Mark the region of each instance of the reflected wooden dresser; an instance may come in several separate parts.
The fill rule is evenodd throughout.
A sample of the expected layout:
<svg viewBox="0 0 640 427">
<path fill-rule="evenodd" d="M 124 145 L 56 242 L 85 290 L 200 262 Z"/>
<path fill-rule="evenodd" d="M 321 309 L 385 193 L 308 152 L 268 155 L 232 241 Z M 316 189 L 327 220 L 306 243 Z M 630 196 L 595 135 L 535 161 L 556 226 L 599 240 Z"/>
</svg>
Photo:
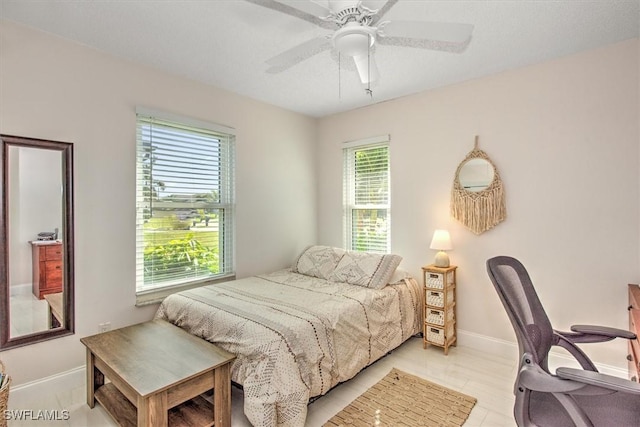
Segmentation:
<svg viewBox="0 0 640 427">
<path fill-rule="evenodd" d="M 31 241 L 32 249 L 32 290 L 34 295 L 39 299 L 43 299 L 45 294 L 57 293 L 62 292 L 63 284 L 63 249 L 62 242 L 58 241 Z"/>
<path fill-rule="evenodd" d="M 628 284 L 629 294 L 629 304 L 628 308 L 629 314 L 629 320 L 630 330 L 636 334 L 637 338 L 629 341 L 629 349 L 627 357 L 629 370 L 629 380 L 636 382 L 640 382 L 640 287 L 636 284 Z"/>
</svg>

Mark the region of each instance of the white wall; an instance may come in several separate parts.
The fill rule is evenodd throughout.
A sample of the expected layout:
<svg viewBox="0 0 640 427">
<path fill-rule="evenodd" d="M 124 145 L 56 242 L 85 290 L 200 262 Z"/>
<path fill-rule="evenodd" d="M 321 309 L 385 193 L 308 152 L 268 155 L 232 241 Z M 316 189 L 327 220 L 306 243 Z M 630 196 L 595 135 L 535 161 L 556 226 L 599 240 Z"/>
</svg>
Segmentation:
<svg viewBox="0 0 640 427">
<path fill-rule="evenodd" d="M 427 249 L 434 229 L 449 228 L 453 241 L 452 261 L 459 266 L 459 330 L 514 342 L 514 336 L 484 269 L 485 259 L 498 254 L 516 255 L 526 263 L 554 325 L 563 329 L 574 323 L 597 323 L 626 328 L 626 283 L 640 281 L 640 196 L 638 40 L 634 40 L 590 52 L 412 96 L 322 119 L 318 121 L 211 87 L 130 63 L 5 21 L 0 21 L 0 132 L 75 143 L 76 280 L 76 335 L 0 353 L 16 385 L 84 365 L 84 350 L 78 338 L 97 332 L 98 323 L 111 321 L 114 328 L 150 319 L 156 307 L 134 308 L 135 107 L 141 105 L 237 128 L 237 270 L 240 277 L 289 265 L 294 256 L 310 242 L 342 246 L 342 165 L 341 142 L 389 133 L 392 139 L 392 250 L 404 256 L 403 266 L 418 275 L 422 265 L 432 262 L 435 252 Z M 507 194 L 508 219 L 502 225 L 480 236 L 475 236 L 449 217 L 449 194 L 456 166 L 473 147 L 475 134 L 502 174 Z M 589 349 L 597 362 L 624 367 L 624 343 L 606 344 L 604 350 Z"/>
<path fill-rule="evenodd" d="M 316 240 L 315 148 L 316 120 L 224 91 L 117 59 L 88 48 L 5 21 L 0 21 L 0 133 L 74 142 L 75 190 L 75 245 L 76 335 L 2 352 L 0 356 L 10 372 L 16 385 L 84 365 L 85 354 L 79 338 L 98 332 L 98 323 L 110 321 L 114 328 L 147 320 L 153 316 L 156 306 L 135 307 L 135 227 L 135 107 L 142 106 L 233 127 L 236 131 L 236 257 L 237 275 L 241 277 L 288 266 L 299 251 Z"/>
<path fill-rule="evenodd" d="M 428 248 L 434 228 L 448 228 L 455 248 L 449 253 L 453 264 L 459 265 L 458 329 L 515 343 L 515 336 L 485 270 L 485 261 L 495 255 L 510 255 L 519 258 L 528 269 L 553 324 L 560 330 L 576 323 L 592 323 L 627 328 L 627 284 L 640 281 L 639 254 L 639 204 L 638 39 L 608 47 L 459 84 L 321 119 L 319 125 L 319 161 L 318 235 L 320 244 L 342 245 L 342 142 L 388 133 L 391 137 L 392 251 L 404 256 L 403 267 L 420 276 L 420 266 L 433 262 L 435 252 Z M 475 134 L 480 135 L 480 148 L 487 152 L 502 176 L 507 198 L 507 221 L 477 237 L 449 216 L 450 193 L 456 168 L 473 146 Z M 598 363 L 625 368 L 626 342 L 620 341 L 586 348 Z"/>
</svg>

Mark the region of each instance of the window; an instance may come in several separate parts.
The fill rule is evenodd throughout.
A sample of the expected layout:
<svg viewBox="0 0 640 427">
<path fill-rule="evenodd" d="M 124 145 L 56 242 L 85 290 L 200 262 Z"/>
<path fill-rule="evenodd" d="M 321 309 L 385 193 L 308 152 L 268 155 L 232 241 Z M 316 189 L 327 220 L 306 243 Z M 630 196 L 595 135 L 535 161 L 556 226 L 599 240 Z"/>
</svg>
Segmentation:
<svg viewBox="0 0 640 427">
<path fill-rule="evenodd" d="M 390 252 L 390 229 L 389 136 L 373 138 L 344 144 L 344 214 L 345 248 L 352 250 L 385 253 Z"/>
<path fill-rule="evenodd" d="M 215 279 L 233 277 L 234 169 L 234 135 L 232 129 L 184 118 L 172 118 L 165 114 L 137 109 L 136 229 L 136 289 L 138 304 L 154 302 L 173 292 L 211 282 Z"/>
</svg>

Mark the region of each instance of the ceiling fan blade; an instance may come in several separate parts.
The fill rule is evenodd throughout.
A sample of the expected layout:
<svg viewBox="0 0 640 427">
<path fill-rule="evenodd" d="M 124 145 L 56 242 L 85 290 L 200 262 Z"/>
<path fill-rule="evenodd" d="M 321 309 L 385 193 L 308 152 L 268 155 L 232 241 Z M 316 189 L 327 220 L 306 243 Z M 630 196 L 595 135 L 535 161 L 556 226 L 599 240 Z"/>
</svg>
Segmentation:
<svg viewBox="0 0 640 427">
<path fill-rule="evenodd" d="M 335 29 L 336 25 L 332 22 L 325 21 L 320 17 L 327 17 L 330 13 L 329 9 L 317 3 L 307 0 L 245 0 L 245 1 L 284 13 L 312 23 L 323 28 L 331 29 Z"/>
<path fill-rule="evenodd" d="M 397 0 L 387 0 L 387 1 L 383 6 L 379 8 L 378 12 L 375 16 L 373 20 L 372 25 L 375 25 L 375 23 L 379 22 L 382 17 L 399 1 Z"/>
<path fill-rule="evenodd" d="M 285 70 L 296 64 L 305 60 L 323 51 L 331 49 L 332 45 L 331 44 L 330 36 L 322 36 L 310 40 L 285 51 L 282 53 L 266 61 L 266 62 L 269 67 L 266 71 L 269 73 L 277 73 Z"/>
<path fill-rule="evenodd" d="M 330 15 L 330 10 L 326 7 L 311 0 L 303 1 L 305 0 L 275 0 L 276 2 L 281 3 L 316 17 L 324 17 Z"/>
<path fill-rule="evenodd" d="M 365 85 L 375 82 L 379 78 L 379 74 L 377 66 L 375 59 L 375 56 L 366 54 L 366 55 L 355 56 L 353 57 L 358 74 L 361 82 Z"/>
<path fill-rule="evenodd" d="M 410 39 L 425 40 L 448 43 L 464 43 L 468 41 L 471 36 L 474 27 L 470 24 L 456 23 L 428 22 L 410 21 L 392 21 L 383 23 L 379 27 L 379 34 L 382 38 L 391 37 Z"/>
</svg>

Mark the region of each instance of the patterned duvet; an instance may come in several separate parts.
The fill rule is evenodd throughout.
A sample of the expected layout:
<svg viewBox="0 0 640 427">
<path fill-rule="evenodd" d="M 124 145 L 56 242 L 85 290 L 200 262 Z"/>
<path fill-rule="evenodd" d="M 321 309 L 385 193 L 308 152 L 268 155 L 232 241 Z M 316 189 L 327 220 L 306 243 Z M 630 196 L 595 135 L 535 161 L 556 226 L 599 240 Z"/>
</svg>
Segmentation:
<svg viewBox="0 0 640 427">
<path fill-rule="evenodd" d="M 356 375 L 360 370 L 378 359 L 421 330 L 420 313 L 421 289 L 414 279 L 407 279 L 379 290 L 343 283 L 338 283 L 283 270 L 277 272 L 181 292 L 167 297 L 155 316 L 164 319 L 237 355 L 232 367 L 232 380 L 244 387 L 244 412 L 254 426 L 304 426 L 309 398 L 324 394 L 335 385 Z"/>
</svg>

